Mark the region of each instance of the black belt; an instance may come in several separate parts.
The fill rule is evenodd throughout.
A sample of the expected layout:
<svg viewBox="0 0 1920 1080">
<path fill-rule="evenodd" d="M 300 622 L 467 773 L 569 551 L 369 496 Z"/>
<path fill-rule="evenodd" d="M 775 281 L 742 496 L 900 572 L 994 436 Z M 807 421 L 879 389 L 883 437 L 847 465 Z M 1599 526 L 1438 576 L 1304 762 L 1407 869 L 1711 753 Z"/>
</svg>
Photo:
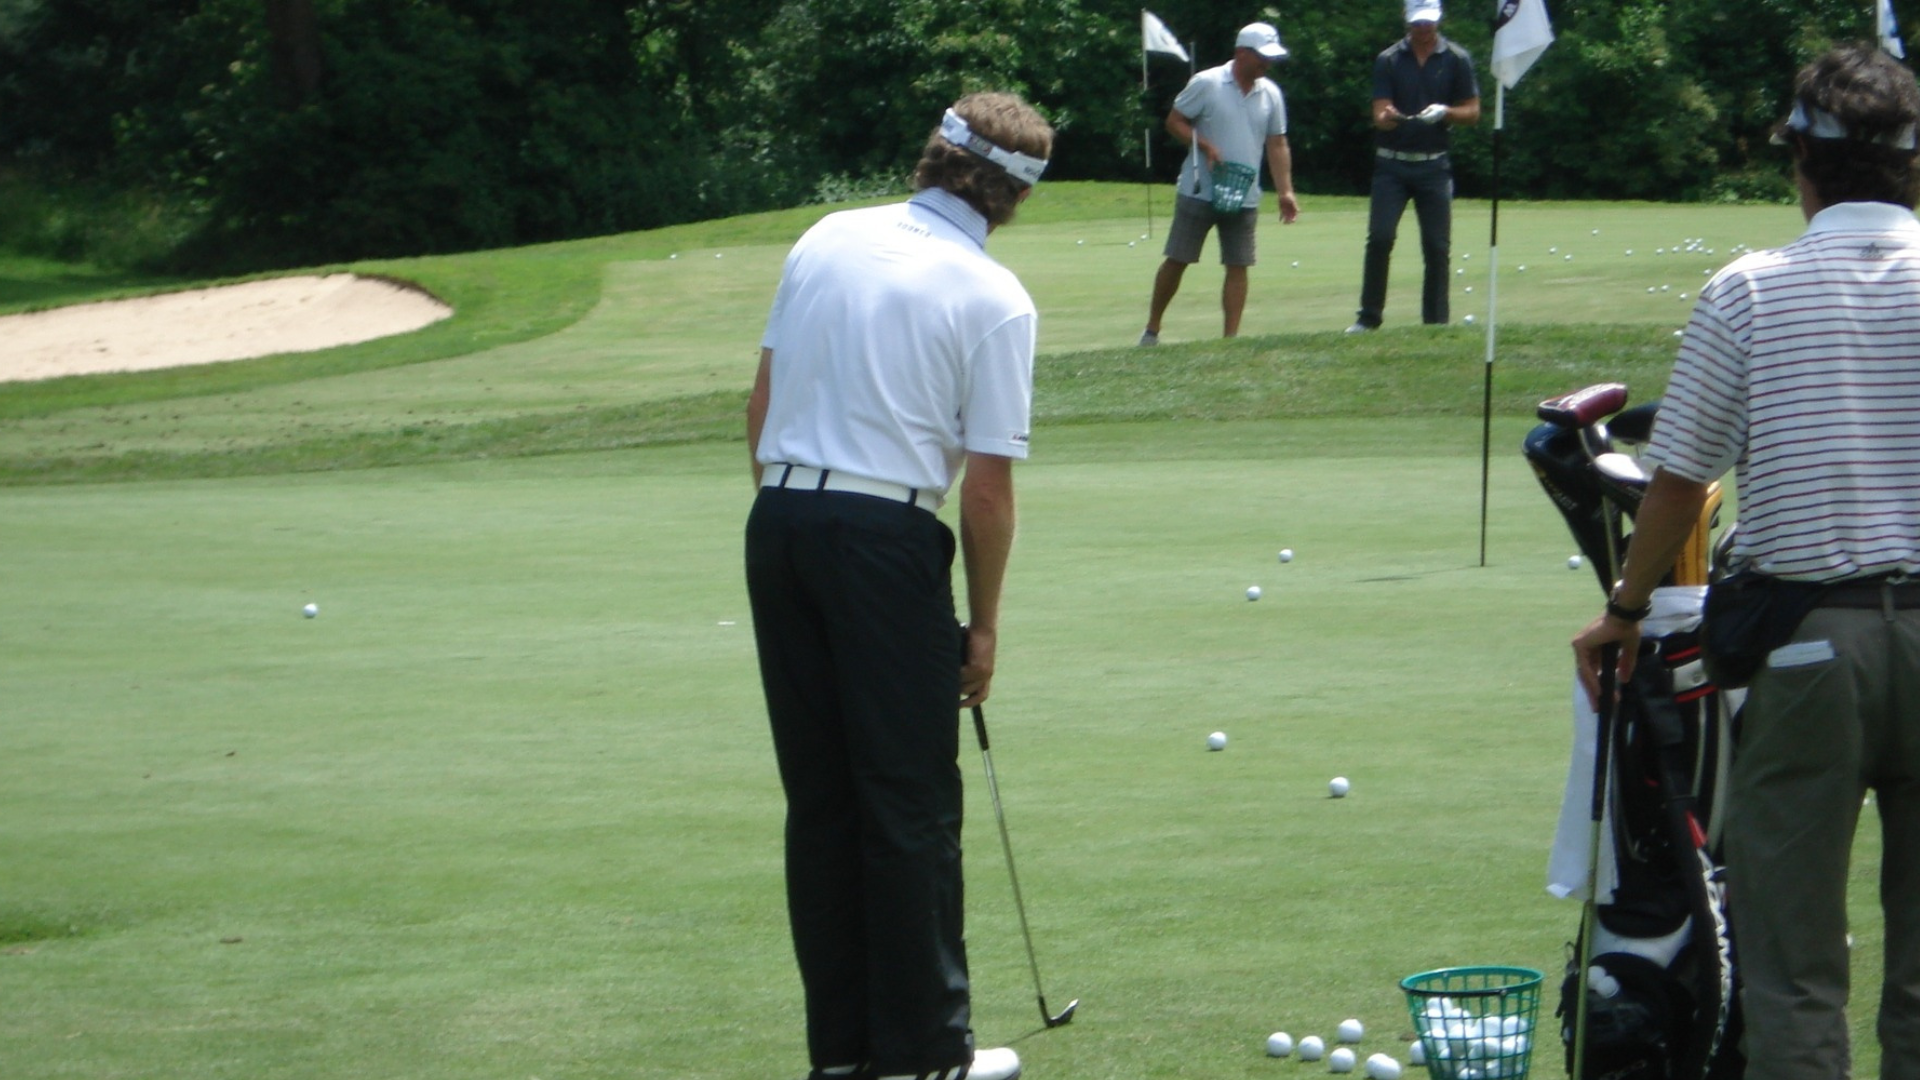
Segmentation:
<svg viewBox="0 0 1920 1080">
<path fill-rule="evenodd" d="M 1920 608 L 1920 578 L 1901 573 L 1841 581 L 1825 588 L 1816 606 L 1858 609 L 1908 610 Z"/>
</svg>

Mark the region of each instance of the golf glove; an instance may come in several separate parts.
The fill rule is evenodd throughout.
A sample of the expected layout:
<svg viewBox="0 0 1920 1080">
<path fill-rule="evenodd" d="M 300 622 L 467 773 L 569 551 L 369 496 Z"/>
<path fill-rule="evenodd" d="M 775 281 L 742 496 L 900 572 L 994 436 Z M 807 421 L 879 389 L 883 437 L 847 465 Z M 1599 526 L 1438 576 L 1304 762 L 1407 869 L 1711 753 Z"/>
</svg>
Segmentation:
<svg viewBox="0 0 1920 1080">
<path fill-rule="evenodd" d="M 1439 123 L 1445 119 L 1448 111 L 1448 106 L 1439 103 L 1435 103 L 1428 106 L 1413 118 L 1424 123 Z"/>
</svg>

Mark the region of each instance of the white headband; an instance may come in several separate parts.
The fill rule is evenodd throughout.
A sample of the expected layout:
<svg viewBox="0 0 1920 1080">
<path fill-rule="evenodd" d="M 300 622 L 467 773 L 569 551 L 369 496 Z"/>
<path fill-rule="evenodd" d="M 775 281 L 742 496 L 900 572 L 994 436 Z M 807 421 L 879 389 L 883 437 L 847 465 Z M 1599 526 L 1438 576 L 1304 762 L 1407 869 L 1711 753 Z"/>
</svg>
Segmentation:
<svg viewBox="0 0 1920 1080">
<path fill-rule="evenodd" d="M 943 117 L 940 134 L 948 142 L 984 158 L 1001 168 L 1014 178 L 1030 186 L 1038 182 L 1047 165 L 1045 160 L 1003 148 L 972 132 L 965 120 L 949 108 Z"/>
<path fill-rule="evenodd" d="M 1793 109 L 1785 124 L 1789 130 L 1820 140 L 1845 140 L 1854 137 L 1839 118 L 1816 107 L 1807 107 L 1804 102 L 1796 101 Z M 1881 134 L 1866 141 L 1900 150 L 1916 150 L 1916 128 L 1911 124 L 1896 131 Z"/>
</svg>

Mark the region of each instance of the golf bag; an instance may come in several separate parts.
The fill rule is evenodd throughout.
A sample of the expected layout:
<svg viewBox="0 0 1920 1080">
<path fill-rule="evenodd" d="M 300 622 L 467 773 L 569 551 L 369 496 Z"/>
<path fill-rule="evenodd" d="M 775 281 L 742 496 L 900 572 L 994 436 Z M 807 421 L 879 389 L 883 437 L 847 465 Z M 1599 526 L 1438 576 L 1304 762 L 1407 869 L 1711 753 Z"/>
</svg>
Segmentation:
<svg viewBox="0 0 1920 1080">
<path fill-rule="evenodd" d="M 1598 726 L 1603 739 L 1614 885 L 1611 897 L 1595 906 L 1591 943 L 1583 936 L 1572 945 L 1559 1010 L 1569 1073 L 1590 1080 L 1736 1080 L 1744 1074 L 1734 959 L 1719 843 L 1725 785 L 1743 692 L 1722 693 L 1706 676 L 1697 640 L 1699 590 L 1666 589 L 1665 614 L 1647 622 L 1632 680 L 1617 694 L 1618 709 Z M 1650 477 L 1623 447 L 1646 442 L 1659 402 L 1624 411 L 1626 386 L 1614 382 L 1543 403 L 1522 448 L 1542 487 L 1561 513 L 1604 592 L 1611 591 L 1627 541 L 1623 526 L 1636 513 Z M 1712 534 L 1721 500 L 1716 484 L 1684 553 L 1662 580 L 1664 586 L 1705 586 L 1713 574 Z M 1580 994 L 1587 998 L 1584 1040 L 1575 1031 Z M 1596 873 L 1586 883 L 1600 897 Z"/>
</svg>

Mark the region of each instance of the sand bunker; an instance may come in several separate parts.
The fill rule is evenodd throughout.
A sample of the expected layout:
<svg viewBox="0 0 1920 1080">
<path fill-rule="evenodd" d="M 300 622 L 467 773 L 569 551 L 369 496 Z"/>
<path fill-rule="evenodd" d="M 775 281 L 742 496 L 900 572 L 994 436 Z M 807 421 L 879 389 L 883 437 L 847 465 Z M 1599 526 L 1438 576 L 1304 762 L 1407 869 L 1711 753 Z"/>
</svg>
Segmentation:
<svg viewBox="0 0 1920 1080">
<path fill-rule="evenodd" d="M 35 380 L 68 375 L 156 369 L 317 350 L 414 331 L 452 315 L 451 308 L 421 291 L 386 281 L 347 274 L 283 278 L 117 301 L 83 304 L 40 312 L 0 317 L 0 381 Z"/>
</svg>

